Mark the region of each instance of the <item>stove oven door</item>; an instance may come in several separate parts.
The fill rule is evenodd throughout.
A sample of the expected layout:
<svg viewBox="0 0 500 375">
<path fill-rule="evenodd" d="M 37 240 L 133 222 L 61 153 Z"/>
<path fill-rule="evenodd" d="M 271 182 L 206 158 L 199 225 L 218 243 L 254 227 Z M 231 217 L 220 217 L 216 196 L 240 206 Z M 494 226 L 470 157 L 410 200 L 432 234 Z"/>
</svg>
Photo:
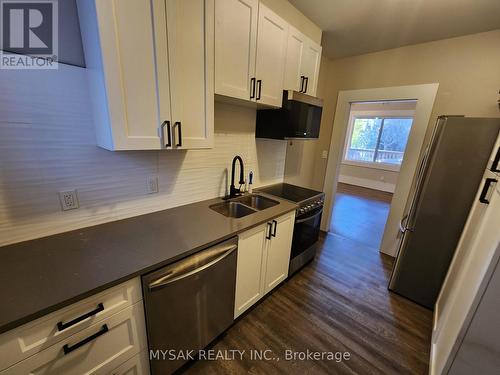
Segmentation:
<svg viewBox="0 0 500 375">
<path fill-rule="evenodd" d="M 296 215 L 291 254 L 291 258 L 292 260 L 312 247 L 318 241 L 320 230 L 320 226 L 323 207 L 319 207 L 311 211 L 297 216 Z"/>
</svg>

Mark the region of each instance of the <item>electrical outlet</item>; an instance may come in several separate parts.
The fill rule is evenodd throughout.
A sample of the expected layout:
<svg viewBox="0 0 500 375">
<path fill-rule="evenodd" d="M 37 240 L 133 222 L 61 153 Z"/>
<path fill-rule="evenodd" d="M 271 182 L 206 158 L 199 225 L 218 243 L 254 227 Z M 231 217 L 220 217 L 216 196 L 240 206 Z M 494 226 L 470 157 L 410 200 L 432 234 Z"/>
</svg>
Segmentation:
<svg viewBox="0 0 500 375">
<path fill-rule="evenodd" d="M 322 159 L 327 159 L 328 157 L 328 152 L 327 150 L 323 150 L 322 153 Z"/>
<path fill-rule="evenodd" d="M 79 208 L 79 204 L 76 190 L 73 190 L 69 191 L 65 191 L 59 192 L 59 197 L 61 205 L 62 210 L 65 211 Z"/>
<path fill-rule="evenodd" d="M 150 194 L 158 193 L 158 176 L 149 176 L 147 180 L 147 193 Z"/>
</svg>

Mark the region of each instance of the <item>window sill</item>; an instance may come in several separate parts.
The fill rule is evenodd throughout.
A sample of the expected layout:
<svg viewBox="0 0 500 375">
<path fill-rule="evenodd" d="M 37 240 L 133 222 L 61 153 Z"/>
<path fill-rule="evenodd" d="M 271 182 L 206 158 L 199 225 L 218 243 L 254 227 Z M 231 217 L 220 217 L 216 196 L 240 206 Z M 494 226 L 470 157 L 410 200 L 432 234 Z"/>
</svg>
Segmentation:
<svg viewBox="0 0 500 375">
<path fill-rule="evenodd" d="M 401 167 L 401 165 L 396 165 L 380 163 L 362 162 L 353 161 L 349 160 L 342 160 L 341 164 L 354 166 L 372 169 L 376 169 L 395 172 L 399 172 Z"/>
</svg>

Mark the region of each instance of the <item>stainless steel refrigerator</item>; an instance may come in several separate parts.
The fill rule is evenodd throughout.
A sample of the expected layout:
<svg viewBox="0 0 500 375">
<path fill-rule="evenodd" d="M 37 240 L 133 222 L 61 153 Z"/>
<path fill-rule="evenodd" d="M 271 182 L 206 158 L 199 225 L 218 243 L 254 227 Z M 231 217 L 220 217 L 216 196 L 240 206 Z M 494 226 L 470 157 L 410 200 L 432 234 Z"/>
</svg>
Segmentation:
<svg viewBox="0 0 500 375">
<path fill-rule="evenodd" d="M 400 241 L 397 257 L 389 284 L 389 289 L 428 308 L 433 309 L 473 202 L 489 160 L 490 155 L 500 130 L 500 119 L 470 118 L 459 116 L 440 116 L 436 124 L 430 141 L 425 148 L 403 217 L 400 223 Z"/>
</svg>

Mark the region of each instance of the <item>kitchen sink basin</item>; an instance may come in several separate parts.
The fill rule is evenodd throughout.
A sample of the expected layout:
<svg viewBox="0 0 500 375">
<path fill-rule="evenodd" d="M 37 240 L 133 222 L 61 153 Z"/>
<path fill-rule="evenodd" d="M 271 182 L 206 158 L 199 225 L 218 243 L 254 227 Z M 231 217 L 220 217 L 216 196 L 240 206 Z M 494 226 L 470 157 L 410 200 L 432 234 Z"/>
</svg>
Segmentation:
<svg viewBox="0 0 500 375">
<path fill-rule="evenodd" d="M 279 204 L 280 203 L 276 201 L 259 195 L 252 194 L 236 199 L 235 201 L 258 210 L 261 210 L 275 206 Z"/>
<path fill-rule="evenodd" d="M 228 201 L 221 203 L 210 206 L 211 209 L 227 217 L 240 218 L 251 214 L 257 212 L 256 210 L 245 205 L 241 203 L 232 201 Z"/>
<path fill-rule="evenodd" d="M 249 215 L 258 211 L 278 205 L 279 202 L 263 196 L 254 194 L 244 196 L 226 201 L 222 203 L 215 204 L 210 206 L 211 209 L 227 217 L 236 218 L 240 218 Z"/>
</svg>

